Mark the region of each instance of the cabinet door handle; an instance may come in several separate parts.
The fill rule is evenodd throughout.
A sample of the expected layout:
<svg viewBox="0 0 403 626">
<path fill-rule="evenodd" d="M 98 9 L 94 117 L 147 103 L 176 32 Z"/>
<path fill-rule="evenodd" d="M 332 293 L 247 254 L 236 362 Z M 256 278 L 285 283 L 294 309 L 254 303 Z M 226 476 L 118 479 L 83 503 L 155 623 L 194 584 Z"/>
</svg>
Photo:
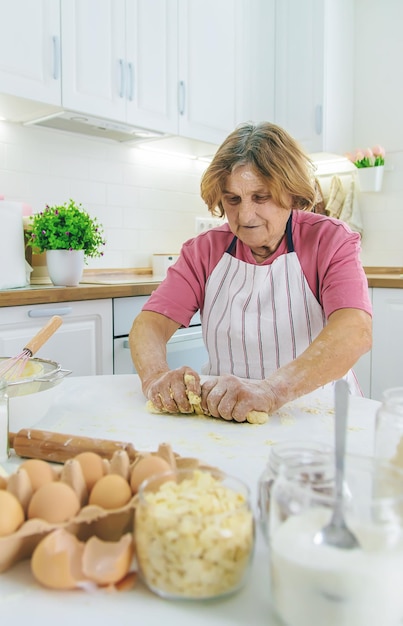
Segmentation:
<svg viewBox="0 0 403 626">
<path fill-rule="evenodd" d="M 322 105 L 317 105 L 315 108 L 315 131 L 319 136 L 322 132 L 323 124 L 323 114 Z"/>
<path fill-rule="evenodd" d="M 60 76 L 60 40 L 58 36 L 53 36 L 52 38 L 53 50 L 53 69 L 52 76 L 54 80 L 59 80 Z"/>
<path fill-rule="evenodd" d="M 129 341 L 128 340 L 124 340 L 123 343 L 123 349 L 130 349 Z"/>
<path fill-rule="evenodd" d="M 134 97 L 134 67 L 133 63 L 130 62 L 126 65 L 128 65 L 128 84 L 127 97 L 129 101 L 133 101 Z"/>
<path fill-rule="evenodd" d="M 61 315 L 59 316 L 66 315 L 72 312 L 72 306 L 67 306 L 65 307 L 59 307 L 42 309 L 38 310 L 34 309 L 28 311 L 28 316 L 32 318 L 47 317 L 57 315 Z"/>
<path fill-rule="evenodd" d="M 185 86 L 185 82 L 183 81 L 179 81 L 178 90 L 178 104 L 179 114 L 184 116 L 185 108 L 186 93 Z"/>
<path fill-rule="evenodd" d="M 124 61 L 121 57 L 118 62 L 119 63 L 120 79 L 119 98 L 123 98 L 125 94 L 125 72 Z"/>
</svg>

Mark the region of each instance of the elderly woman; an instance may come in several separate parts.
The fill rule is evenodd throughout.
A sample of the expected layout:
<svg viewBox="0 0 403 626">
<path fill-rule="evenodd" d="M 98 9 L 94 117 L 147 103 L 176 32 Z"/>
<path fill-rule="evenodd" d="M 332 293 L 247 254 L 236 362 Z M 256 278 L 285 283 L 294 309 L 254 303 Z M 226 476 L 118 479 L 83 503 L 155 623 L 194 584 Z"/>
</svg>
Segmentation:
<svg viewBox="0 0 403 626">
<path fill-rule="evenodd" d="M 201 409 L 208 415 L 244 422 L 251 411 L 272 413 L 287 402 L 343 377 L 348 379 L 353 393 L 360 392 L 351 368 L 372 346 L 372 314 L 365 274 L 360 261 L 360 238 L 345 223 L 314 212 L 316 193 L 312 163 L 292 137 L 282 129 L 270 123 L 246 123 L 236 128 L 220 146 L 202 178 L 201 195 L 212 215 L 226 216 L 226 223 L 186 241 L 177 260 L 134 321 L 130 335 L 131 354 L 145 394 L 157 410 L 168 412 L 191 412 L 190 394 L 201 396 Z M 166 358 L 166 343 L 179 327 L 187 327 L 197 309 L 201 314 L 203 335 L 209 357 L 203 373 L 209 375 L 202 385 L 198 374 L 184 364 L 180 369 L 170 370 Z"/>
</svg>

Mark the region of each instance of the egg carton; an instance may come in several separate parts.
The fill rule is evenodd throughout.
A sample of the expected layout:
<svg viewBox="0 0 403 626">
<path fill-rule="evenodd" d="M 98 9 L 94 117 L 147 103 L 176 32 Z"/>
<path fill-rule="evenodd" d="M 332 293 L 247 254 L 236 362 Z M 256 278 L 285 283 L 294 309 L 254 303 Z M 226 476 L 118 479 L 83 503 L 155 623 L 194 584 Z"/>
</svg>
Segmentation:
<svg viewBox="0 0 403 626">
<path fill-rule="evenodd" d="M 74 463 L 75 456 L 60 468 L 54 470 L 59 473 L 56 479 L 67 482 L 76 492 L 82 504 L 82 508 L 73 518 L 61 523 L 50 523 L 42 519 L 35 518 L 26 520 L 14 533 L 0 537 L 0 572 L 4 572 L 18 562 L 31 557 L 36 547 L 43 538 L 54 530 L 62 528 L 73 534 L 81 541 L 87 541 L 90 537 L 95 536 L 104 541 L 117 541 L 128 532 L 133 533 L 135 510 L 138 497 L 136 493 L 124 506 L 113 509 L 107 509 L 97 505 L 86 503 L 85 490 L 83 486 L 83 475 L 74 471 L 78 462 Z M 130 482 L 130 476 L 137 463 L 146 456 L 156 456 L 166 460 L 171 469 L 215 469 L 192 457 L 182 457 L 173 451 L 170 445 L 165 443 L 160 445 L 155 452 L 139 452 L 131 463 L 126 452 L 122 450 L 116 452 L 110 461 L 103 459 L 105 474 L 112 473 L 120 473 Z M 13 475 L 9 475 L 5 489 L 11 484 Z M 24 510 L 28 505 L 24 503 Z"/>
</svg>

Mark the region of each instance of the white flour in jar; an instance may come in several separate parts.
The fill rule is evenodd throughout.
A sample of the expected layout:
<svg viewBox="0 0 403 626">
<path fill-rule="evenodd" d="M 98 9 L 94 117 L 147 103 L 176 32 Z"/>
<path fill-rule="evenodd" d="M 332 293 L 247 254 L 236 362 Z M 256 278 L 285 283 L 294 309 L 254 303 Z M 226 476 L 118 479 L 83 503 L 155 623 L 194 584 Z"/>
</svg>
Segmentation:
<svg viewBox="0 0 403 626">
<path fill-rule="evenodd" d="M 403 624 L 403 544 L 402 529 L 395 524 L 388 528 L 376 524 L 358 525 L 349 520 L 348 524 L 359 540 L 361 548 L 351 550 L 344 550 L 328 546 L 318 546 L 313 543 L 313 537 L 329 520 L 329 509 L 311 509 L 300 515 L 292 516 L 274 530 L 271 539 L 271 581 L 273 602 L 278 613 L 288 626 L 398 626 Z"/>
</svg>

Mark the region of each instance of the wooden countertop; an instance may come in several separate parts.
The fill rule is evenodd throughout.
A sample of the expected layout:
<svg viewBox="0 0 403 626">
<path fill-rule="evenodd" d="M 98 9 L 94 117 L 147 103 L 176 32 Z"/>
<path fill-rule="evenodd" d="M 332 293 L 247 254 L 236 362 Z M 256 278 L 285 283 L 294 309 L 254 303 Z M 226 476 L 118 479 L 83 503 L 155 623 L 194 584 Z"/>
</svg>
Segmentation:
<svg viewBox="0 0 403 626">
<path fill-rule="evenodd" d="M 77 287 L 61 287 L 55 286 L 50 282 L 43 284 L 36 284 L 23 288 L 4 290 L 0 291 L 0 307 L 39 304 L 44 304 L 75 301 L 125 297 L 145 295 L 150 295 L 162 280 L 154 277 L 150 268 L 132 268 L 134 269 L 110 270 L 84 270 L 83 279 Z"/>
<path fill-rule="evenodd" d="M 392 288 L 403 288 L 403 268 L 379 267 L 366 267 L 365 270 L 367 277 L 369 287 Z"/>
<path fill-rule="evenodd" d="M 51 283 L 40 285 L 31 285 L 25 288 L 11 289 L 0 291 L 0 307 L 54 303 L 83 300 L 88 300 L 146 295 L 150 295 L 160 282 L 158 278 L 154 277 L 150 268 L 132 268 L 134 269 L 94 270 L 85 270 L 82 282 L 76 287 L 55 287 Z M 394 288 L 403 288 L 403 268 L 365 267 L 369 287 Z"/>
</svg>

